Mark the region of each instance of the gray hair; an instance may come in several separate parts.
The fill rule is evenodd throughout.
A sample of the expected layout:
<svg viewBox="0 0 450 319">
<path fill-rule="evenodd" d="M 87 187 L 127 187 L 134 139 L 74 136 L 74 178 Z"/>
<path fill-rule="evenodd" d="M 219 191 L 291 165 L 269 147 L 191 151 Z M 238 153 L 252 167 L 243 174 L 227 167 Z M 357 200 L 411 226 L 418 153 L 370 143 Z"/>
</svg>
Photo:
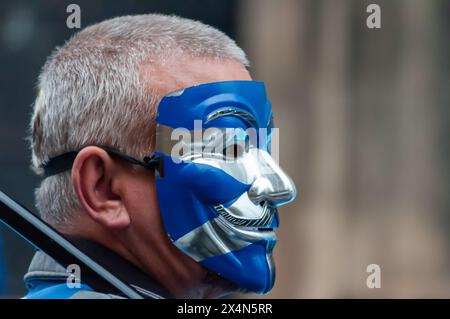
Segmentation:
<svg viewBox="0 0 450 319">
<path fill-rule="evenodd" d="M 148 81 L 140 75 L 140 68 L 144 64 L 162 64 L 169 58 L 181 53 L 185 56 L 206 57 L 235 60 L 248 67 L 248 62 L 244 52 L 237 46 L 235 42 L 219 30 L 199 22 L 174 16 L 150 14 L 146 15 L 117 17 L 88 27 L 76 34 L 61 48 L 57 48 L 50 56 L 44 66 L 38 80 L 38 94 L 33 107 L 30 142 L 32 153 L 32 167 L 36 173 L 41 174 L 40 165 L 55 156 L 71 151 L 76 151 L 88 145 L 101 145 L 113 147 L 127 154 L 140 158 L 152 152 L 154 145 L 156 107 L 161 98 L 156 91 L 150 87 Z M 63 226 L 71 223 L 73 213 L 78 207 L 78 201 L 74 191 L 70 172 L 65 172 L 44 179 L 35 192 L 36 206 L 42 218 L 53 226 Z"/>
</svg>

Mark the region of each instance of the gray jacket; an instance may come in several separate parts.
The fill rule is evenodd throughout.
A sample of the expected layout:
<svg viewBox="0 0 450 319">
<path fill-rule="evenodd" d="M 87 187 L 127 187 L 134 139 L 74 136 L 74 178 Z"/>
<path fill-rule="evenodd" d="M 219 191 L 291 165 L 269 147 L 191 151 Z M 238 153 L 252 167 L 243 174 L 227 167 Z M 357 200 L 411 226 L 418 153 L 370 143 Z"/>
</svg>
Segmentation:
<svg viewBox="0 0 450 319">
<path fill-rule="evenodd" d="M 23 298 L 28 299 L 120 299 L 125 298 L 107 291 L 96 291 L 83 282 L 83 274 L 81 270 L 81 286 L 77 287 L 68 284 L 68 280 L 69 273 L 53 259 L 42 252 L 37 251 L 34 256 L 27 272 L 24 277 L 25 284 L 28 290 L 28 294 Z M 94 242 L 85 240 L 72 238 L 72 241 L 89 256 L 95 256 L 95 259 L 108 266 L 108 270 L 117 275 L 142 295 L 147 298 L 155 299 L 170 298 L 169 294 L 157 284 L 146 274 L 126 260 L 108 249 Z"/>
</svg>

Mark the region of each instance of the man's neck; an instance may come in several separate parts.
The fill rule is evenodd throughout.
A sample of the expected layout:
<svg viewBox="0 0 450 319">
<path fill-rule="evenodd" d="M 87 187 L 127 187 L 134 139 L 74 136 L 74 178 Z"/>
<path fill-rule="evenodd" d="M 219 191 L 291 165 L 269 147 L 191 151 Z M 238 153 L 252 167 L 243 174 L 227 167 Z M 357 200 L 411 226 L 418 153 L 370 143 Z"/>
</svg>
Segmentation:
<svg viewBox="0 0 450 319">
<path fill-rule="evenodd" d="M 236 286 L 232 284 L 220 277 L 210 272 L 198 263 L 175 247 L 169 240 L 161 242 L 157 245 L 143 245 L 141 240 L 125 234 L 106 234 L 100 230 L 94 232 L 96 236 L 83 234 L 73 231 L 65 230 L 66 234 L 73 238 L 77 238 L 82 239 L 99 244 L 125 259 L 147 275 L 151 280 L 155 282 L 172 297 L 177 298 L 217 298 L 230 293 L 236 290 Z M 84 228 L 85 231 L 90 228 Z"/>
</svg>

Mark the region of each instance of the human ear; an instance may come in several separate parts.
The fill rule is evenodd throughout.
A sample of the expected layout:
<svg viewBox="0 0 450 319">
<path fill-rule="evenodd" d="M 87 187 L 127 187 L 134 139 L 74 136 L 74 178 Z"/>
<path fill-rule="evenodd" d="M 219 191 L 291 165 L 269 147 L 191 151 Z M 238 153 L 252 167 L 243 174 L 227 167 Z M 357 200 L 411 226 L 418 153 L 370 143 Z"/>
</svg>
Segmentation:
<svg viewBox="0 0 450 319">
<path fill-rule="evenodd" d="M 82 149 L 77 155 L 72 168 L 72 181 L 78 200 L 81 209 L 86 212 L 88 216 L 98 223 L 110 229 L 121 229 L 127 227 L 130 223 L 130 216 L 123 202 L 120 187 L 114 187 L 114 185 L 120 185 L 119 167 L 108 154 L 109 153 L 98 147 L 90 146 Z"/>
</svg>

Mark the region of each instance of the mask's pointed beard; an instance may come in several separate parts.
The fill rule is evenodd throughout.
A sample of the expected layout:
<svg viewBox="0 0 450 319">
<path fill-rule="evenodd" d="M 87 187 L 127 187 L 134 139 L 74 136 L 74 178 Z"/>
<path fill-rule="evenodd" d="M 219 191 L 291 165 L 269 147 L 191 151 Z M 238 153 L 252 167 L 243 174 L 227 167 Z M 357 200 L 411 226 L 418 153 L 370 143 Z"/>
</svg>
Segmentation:
<svg viewBox="0 0 450 319">
<path fill-rule="evenodd" d="M 262 210 L 260 218 L 256 219 L 245 218 L 233 216 L 231 212 L 225 207 L 221 205 L 214 206 L 214 209 L 224 218 L 229 222 L 237 226 L 246 227 L 258 227 L 262 228 L 261 230 L 273 230 L 263 227 L 267 227 L 271 225 L 276 212 L 276 209 L 270 205 L 266 200 L 260 204 Z"/>
</svg>

